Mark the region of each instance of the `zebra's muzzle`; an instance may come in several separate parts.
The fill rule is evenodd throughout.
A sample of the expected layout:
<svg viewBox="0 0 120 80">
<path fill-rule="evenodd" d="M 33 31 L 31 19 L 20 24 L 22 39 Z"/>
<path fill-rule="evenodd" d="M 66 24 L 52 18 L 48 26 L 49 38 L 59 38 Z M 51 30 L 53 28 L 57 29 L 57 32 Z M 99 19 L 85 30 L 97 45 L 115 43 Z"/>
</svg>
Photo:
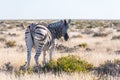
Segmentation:
<svg viewBox="0 0 120 80">
<path fill-rule="evenodd" d="M 64 39 L 66 42 L 69 38 L 68 34 L 66 33 L 65 32 Z"/>
</svg>

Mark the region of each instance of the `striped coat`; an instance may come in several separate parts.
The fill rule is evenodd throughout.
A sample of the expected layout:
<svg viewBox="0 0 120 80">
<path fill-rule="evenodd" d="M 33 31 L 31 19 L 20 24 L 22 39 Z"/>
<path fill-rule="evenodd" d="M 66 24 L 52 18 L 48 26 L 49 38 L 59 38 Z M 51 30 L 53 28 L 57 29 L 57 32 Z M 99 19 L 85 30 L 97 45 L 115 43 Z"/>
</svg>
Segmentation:
<svg viewBox="0 0 120 80">
<path fill-rule="evenodd" d="M 27 67 L 29 67 L 31 58 L 31 52 L 34 45 L 36 52 L 36 53 L 34 58 L 37 66 L 38 64 L 38 60 L 41 53 L 42 51 L 43 53 L 43 62 L 45 65 L 46 61 L 46 57 L 45 59 L 46 55 L 46 51 L 50 49 L 50 60 L 52 60 L 52 56 L 54 48 L 54 43 L 55 39 L 58 39 L 62 37 L 63 36 L 66 41 L 67 41 L 69 37 L 67 32 L 68 32 L 70 21 L 69 19 L 68 23 L 66 20 L 62 20 L 54 23 L 49 24 L 48 27 L 41 25 L 37 24 L 33 24 L 33 23 L 28 26 L 25 33 L 25 38 L 27 49 Z"/>
</svg>

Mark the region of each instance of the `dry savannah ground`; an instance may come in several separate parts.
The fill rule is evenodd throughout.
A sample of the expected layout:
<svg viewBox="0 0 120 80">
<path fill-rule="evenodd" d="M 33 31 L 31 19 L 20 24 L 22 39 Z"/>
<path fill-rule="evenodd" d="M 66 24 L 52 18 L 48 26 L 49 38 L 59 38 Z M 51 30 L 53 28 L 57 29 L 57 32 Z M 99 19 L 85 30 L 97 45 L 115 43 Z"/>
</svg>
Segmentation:
<svg viewBox="0 0 120 80">
<path fill-rule="evenodd" d="M 22 71 L 24 72 L 23 73 L 19 71 L 21 66 L 25 64 L 26 60 L 26 53 L 27 55 L 26 49 L 24 35 L 26 27 L 31 23 L 39 23 L 44 24 L 44 23 L 48 24 L 58 20 L 1 20 L 0 23 L 0 80 L 120 80 L 120 21 L 116 20 L 72 20 L 71 26 L 69 30 L 69 34 L 70 38 L 66 43 L 62 38 L 60 40 L 56 40 L 56 46 L 55 51 L 53 55 L 53 59 L 57 59 L 66 56 L 70 55 L 74 55 L 80 57 L 80 59 L 85 61 L 93 65 L 93 69 L 87 72 L 67 72 L 63 71 L 59 74 L 55 74 L 51 71 L 47 72 L 43 72 L 37 73 L 33 71 L 31 71 L 31 73 Z M 31 67 L 35 66 L 34 65 L 34 59 L 35 51 L 33 48 L 32 54 Z M 43 58 L 41 53 L 39 61 L 42 66 L 42 62 Z M 49 56 L 49 54 L 47 54 L 47 59 Z"/>
</svg>

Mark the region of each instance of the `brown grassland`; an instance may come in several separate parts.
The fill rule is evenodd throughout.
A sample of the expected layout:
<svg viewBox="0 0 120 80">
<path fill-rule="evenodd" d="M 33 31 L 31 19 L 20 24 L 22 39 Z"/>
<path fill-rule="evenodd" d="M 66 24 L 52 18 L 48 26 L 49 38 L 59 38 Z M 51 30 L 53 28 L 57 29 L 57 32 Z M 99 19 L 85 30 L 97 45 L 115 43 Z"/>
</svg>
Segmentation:
<svg viewBox="0 0 120 80">
<path fill-rule="evenodd" d="M 26 55 L 27 53 L 25 43 L 25 37 L 24 35 L 26 27 L 31 23 L 43 23 L 41 24 L 54 22 L 56 20 L 1 20 L 0 23 L 0 80 L 119 80 L 120 78 L 120 21 L 116 20 L 73 20 L 70 26 L 69 33 L 70 39 L 66 42 L 61 38 L 60 40 L 56 40 L 56 45 L 61 45 L 67 47 L 65 48 L 59 49 L 59 46 L 55 48 L 55 51 L 52 58 L 57 59 L 64 56 L 72 55 L 76 55 L 80 57 L 81 59 L 86 61 L 94 66 L 94 69 L 88 72 L 83 72 L 77 73 L 79 72 L 69 73 L 63 72 L 58 75 L 55 75 L 55 74 L 51 72 L 41 73 L 35 73 L 29 74 L 25 73 L 24 75 L 16 76 L 15 70 L 19 70 L 20 66 L 24 64 L 26 61 Z M 35 51 L 33 48 L 32 55 L 31 66 L 33 67 L 35 63 L 34 60 Z M 40 64 L 42 64 L 42 60 L 43 60 L 42 54 L 41 53 L 39 60 Z M 49 56 L 49 54 L 47 54 L 47 59 Z M 67 49 L 68 50 L 63 50 L 63 49 Z"/>
</svg>

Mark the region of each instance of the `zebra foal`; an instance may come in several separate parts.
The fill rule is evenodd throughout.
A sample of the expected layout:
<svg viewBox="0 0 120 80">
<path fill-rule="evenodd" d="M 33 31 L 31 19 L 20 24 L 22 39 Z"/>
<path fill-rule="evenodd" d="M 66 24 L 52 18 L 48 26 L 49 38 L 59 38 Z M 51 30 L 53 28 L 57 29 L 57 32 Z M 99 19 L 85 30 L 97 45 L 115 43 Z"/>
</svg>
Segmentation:
<svg viewBox="0 0 120 80">
<path fill-rule="evenodd" d="M 27 49 L 27 67 L 31 66 L 30 65 L 31 56 L 31 52 L 34 45 L 36 52 L 36 53 L 34 57 L 36 65 L 40 64 L 38 62 L 39 57 L 42 51 L 43 53 L 43 62 L 45 65 L 46 61 L 46 51 L 50 49 L 50 59 L 48 60 L 52 60 L 52 56 L 54 48 L 55 39 L 58 39 L 62 37 L 63 36 L 65 41 L 67 41 L 69 37 L 68 34 L 69 25 L 71 21 L 72 20 L 60 20 L 60 21 L 53 23 L 49 24 L 47 27 L 42 25 L 37 24 L 33 24 L 33 23 L 28 26 L 25 33 L 25 38 Z"/>
</svg>

